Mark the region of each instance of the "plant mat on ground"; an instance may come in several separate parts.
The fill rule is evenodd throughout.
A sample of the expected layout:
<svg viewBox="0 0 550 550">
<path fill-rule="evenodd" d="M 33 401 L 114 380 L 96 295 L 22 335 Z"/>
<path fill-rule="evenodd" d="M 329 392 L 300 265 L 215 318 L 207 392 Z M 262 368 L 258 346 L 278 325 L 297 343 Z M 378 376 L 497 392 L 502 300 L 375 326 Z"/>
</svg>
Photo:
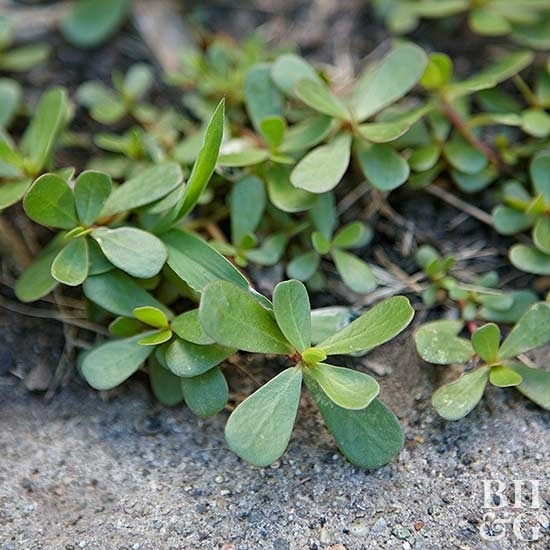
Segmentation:
<svg viewBox="0 0 550 550">
<path fill-rule="evenodd" d="M 304 379 L 340 449 L 353 463 L 372 468 L 387 462 L 402 446 L 402 433 L 394 415 L 377 399 L 379 384 L 363 372 L 325 363 L 328 354 L 362 355 L 401 332 L 412 321 L 409 301 L 397 293 L 416 294 L 433 313 L 458 315 L 455 332 L 420 329 L 416 332 L 420 355 L 432 361 L 434 345 L 452 353 L 456 332 L 464 327 L 477 343 L 490 331 L 492 350 L 499 336 L 495 321 L 527 341 L 512 346 L 514 356 L 548 341 L 545 330 L 529 341 L 531 314 L 543 328 L 548 310 L 534 291 L 502 283 L 513 271 L 480 269 L 479 276 L 456 269 L 455 262 L 488 255 L 481 242 L 468 243 L 464 229 L 470 216 L 486 224 L 494 223 L 483 202 L 493 206 L 500 175 L 514 174 L 521 181 L 508 183 L 493 221 L 502 233 L 515 234 L 533 226 L 534 248 L 520 244 L 510 250 L 514 266 L 544 276 L 548 270 L 547 204 L 548 68 L 537 63 L 538 73 L 520 77 L 518 73 L 537 61 L 528 49 L 500 53 L 496 62 L 461 80 L 452 58 L 442 53 L 427 53 L 416 44 L 397 41 L 377 55 L 355 81 L 339 88 L 330 68 L 320 70 L 294 53 L 270 51 L 254 38 L 240 46 L 215 37 L 203 51 L 186 51 L 182 67 L 167 76 L 168 82 L 188 89 L 182 98 L 188 115 L 152 99 L 153 72 L 147 65 L 135 63 L 106 82 L 81 83 L 73 99 L 89 112 L 96 154 L 84 167 L 61 164 L 61 152 L 87 148 L 85 133 L 70 127 L 70 104 L 66 90 L 54 87 L 43 93 L 28 124 L 5 138 L 0 151 L 3 166 L 2 206 L 17 213 L 20 200 L 27 217 L 59 232 L 14 286 L 19 299 L 29 302 L 53 293 L 62 314 L 70 308 L 73 320 L 64 315 L 69 362 L 71 346 L 83 344 L 73 326 L 104 332 L 99 323 L 106 318 L 115 340 L 97 344 L 80 355 L 79 371 L 94 388 L 108 391 L 146 365 L 155 396 L 168 406 L 183 401 L 201 417 L 223 410 L 230 394 L 219 364 L 240 350 L 289 357 L 280 372 L 234 409 L 225 430 L 230 448 L 255 465 L 266 465 L 279 457 L 288 443 Z M 66 38 L 83 47 L 94 47 L 116 29 L 130 5 L 120 1 L 120 14 L 80 0 L 60 26 Z M 407 209 L 407 189 L 413 189 L 412 210 L 430 207 L 415 195 L 424 190 L 462 212 L 455 219 L 433 216 L 461 238 L 455 247 L 429 248 L 441 236 L 420 234 L 414 222 L 399 212 Z M 506 370 L 498 356 L 475 344 L 472 350 L 492 366 L 491 383 L 516 387 L 545 409 L 548 378 L 544 370 Z M 460 418 L 465 407 L 462 391 L 434 394 L 434 406 L 449 419 Z M 92 326 L 60 293 L 59 283 L 83 289 L 92 306 Z M 353 306 L 311 310 L 302 280 L 321 305 L 325 288 L 347 297 Z M 8 102 L 2 118 L 7 129 L 20 108 L 17 81 L 4 81 Z M 20 263 L 28 263 L 27 246 L 13 230 L 7 242 Z M 517 101 L 507 87 L 496 88 L 512 77 L 527 106 Z M 523 188 L 522 166 L 531 170 L 531 195 Z M 484 130 L 487 126 L 501 131 L 489 146 Z M 252 285 L 267 292 L 258 293 L 235 265 L 252 275 Z M 42 314 L 25 306 L 11 305 L 16 310 Z M 527 146 L 520 142 L 517 131 L 527 135 Z M 411 262 L 415 247 L 419 273 Z M 282 263 L 290 282 L 275 284 L 284 277 Z M 482 197 L 481 208 L 468 194 Z"/>
</svg>

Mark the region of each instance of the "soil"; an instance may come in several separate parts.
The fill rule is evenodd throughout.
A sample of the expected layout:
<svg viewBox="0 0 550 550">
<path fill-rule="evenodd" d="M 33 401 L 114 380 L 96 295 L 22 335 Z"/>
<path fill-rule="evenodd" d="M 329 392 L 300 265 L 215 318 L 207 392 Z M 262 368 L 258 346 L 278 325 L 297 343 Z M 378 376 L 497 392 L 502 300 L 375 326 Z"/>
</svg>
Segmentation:
<svg viewBox="0 0 550 550">
<path fill-rule="evenodd" d="M 404 425 L 406 447 L 392 463 L 374 472 L 357 469 L 341 457 L 313 405 L 304 397 L 290 446 L 280 461 L 265 469 L 251 467 L 232 454 L 224 444 L 223 429 L 228 410 L 208 420 L 197 419 L 185 407 L 163 408 L 154 401 L 145 379 L 137 376 L 113 392 L 94 392 L 75 373 L 72 345 L 88 335 L 51 318 L 52 304 L 29 308 L 16 302 L 9 287 L 14 275 L 13 261 L 4 254 L 1 260 L 0 359 L 0 550 L 69 549 L 273 550 L 454 549 L 550 549 L 550 416 L 511 390 L 489 388 L 477 410 L 455 424 L 441 420 L 430 406 L 429 397 L 450 371 L 423 364 L 412 347 L 412 328 L 393 342 L 353 361 L 354 366 L 378 376 L 382 399 L 392 407 Z M 251 0 L 236 7 L 232 2 L 186 4 L 186 16 L 237 37 L 257 29 L 273 44 L 297 44 L 310 59 L 338 67 L 342 79 L 350 78 L 373 49 L 387 44 L 388 35 L 364 1 Z M 501 267 L 505 246 L 487 227 L 431 197 L 398 192 L 390 205 L 412 224 L 406 227 L 394 226 L 379 212 L 370 218 L 382 236 L 373 248 L 409 274 L 416 268 L 403 252 L 403 242 L 411 226 L 415 243 L 426 242 L 427 234 L 446 254 L 470 250 L 467 275 Z M 90 77 L 108 81 L 112 68 L 123 69 L 134 61 L 151 59 L 151 53 L 130 23 L 109 44 L 86 55 L 69 47 L 55 32 L 47 36 L 59 53 L 50 66 L 31 74 L 26 84 L 30 98 L 46 81 L 73 87 Z M 458 69 L 467 71 L 491 52 L 471 37 L 465 38 L 463 26 L 443 30 L 424 25 L 414 35 L 423 45 L 454 54 Z M 254 377 L 229 377 L 233 402 L 253 390 L 257 380 L 270 374 L 254 357 L 243 356 L 238 359 Z M 358 308 L 368 304 L 331 281 L 331 295 L 314 297 L 318 304 L 347 302 Z M 529 278 L 508 273 L 517 288 L 527 283 Z M 537 355 L 543 362 L 549 350 L 541 350 Z M 9 215 L 18 223 L 15 209 Z"/>
</svg>

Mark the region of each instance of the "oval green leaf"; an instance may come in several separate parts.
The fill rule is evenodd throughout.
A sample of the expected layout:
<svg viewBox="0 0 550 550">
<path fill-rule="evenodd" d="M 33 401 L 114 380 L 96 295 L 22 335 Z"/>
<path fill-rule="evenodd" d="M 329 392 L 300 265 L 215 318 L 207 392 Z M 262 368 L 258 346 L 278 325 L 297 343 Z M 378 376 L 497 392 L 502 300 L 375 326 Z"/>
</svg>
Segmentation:
<svg viewBox="0 0 550 550">
<path fill-rule="evenodd" d="M 110 176 L 104 173 L 90 170 L 80 174 L 76 180 L 74 188 L 74 199 L 79 220 L 82 225 L 88 226 L 95 222 L 111 192 L 112 185 Z"/>
<path fill-rule="evenodd" d="M 464 325 L 463 321 L 445 320 L 440 320 L 424 324 L 416 330 L 414 337 L 416 348 L 418 353 L 422 359 L 430 363 L 443 365 L 454 363 L 464 363 L 470 360 L 474 352 L 471 344 L 467 339 L 458 337 L 458 336 Z"/>
<path fill-rule="evenodd" d="M 215 367 L 200 375 L 192 378 L 187 378 L 181 379 L 181 385 L 185 402 L 192 412 L 198 416 L 204 418 L 212 416 L 223 410 L 227 403 L 228 397 L 228 388 L 226 380 L 223 374 L 219 368 Z"/>
<path fill-rule="evenodd" d="M 500 331 L 497 325 L 493 323 L 489 323 L 480 327 L 472 334 L 471 341 L 474 351 L 478 354 L 481 359 L 487 363 L 492 363 L 496 361 L 498 356 L 498 351 L 500 343 Z"/>
<path fill-rule="evenodd" d="M 522 244 L 512 245 L 509 251 L 509 257 L 512 264 L 519 269 L 526 272 L 541 275 L 550 275 L 550 254 L 546 254 L 538 249 Z"/>
<path fill-rule="evenodd" d="M 400 186 L 407 180 L 410 171 L 409 166 L 404 158 L 388 145 L 378 144 L 374 144 L 369 147 L 361 146 L 357 146 L 357 157 L 361 169 L 366 178 L 373 186 L 382 191 L 390 191 Z"/>
<path fill-rule="evenodd" d="M 87 279 L 89 268 L 89 264 L 88 243 L 86 237 L 78 237 L 71 240 L 59 253 L 52 262 L 51 269 L 52 276 L 58 281 L 69 286 L 77 286 L 83 283 Z"/>
<path fill-rule="evenodd" d="M 234 348 L 229 348 L 217 344 L 199 345 L 177 338 L 167 346 L 164 355 L 167 368 L 176 375 L 182 377 L 193 377 L 204 373 L 219 364 L 235 351 Z"/>
<path fill-rule="evenodd" d="M 522 377 L 522 383 L 516 387 L 522 394 L 541 407 L 550 411 L 550 372 L 539 369 L 528 367 L 520 363 L 514 363 L 509 366 Z"/>
<path fill-rule="evenodd" d="M 344 251 L 336 248 L 331 253 L 336 267 L 346 286 L 356 293 L 365 294 L 373 291 L 378 284 L 373 272 L 368 264 L 353 254 Z"/>
<path fill-rule="evenodd" d="M 497 365 L 492 367 L 491 367 L 489 379 L 490 383 L 495 386 L 500 387 L 510 387 L 517 386 L 522 383 L 522 378 L 520 374 L 515 371 L 504 365 Z"/>
<path fill-rule="evenodd" d="M 319 113 L 343 120 L 349 120 L 351 115 L 344 103 L 332 93 L 324 83 L 307 78 L 298 81 L 294 88 L 295 95 L 304 103 Z"/>
</svg>

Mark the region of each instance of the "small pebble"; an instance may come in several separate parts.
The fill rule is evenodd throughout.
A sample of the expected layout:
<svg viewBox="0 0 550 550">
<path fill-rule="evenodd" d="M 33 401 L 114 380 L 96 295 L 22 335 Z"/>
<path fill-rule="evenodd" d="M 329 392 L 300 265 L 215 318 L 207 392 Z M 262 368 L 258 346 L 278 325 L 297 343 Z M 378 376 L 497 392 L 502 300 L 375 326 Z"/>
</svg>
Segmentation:
<svg viewBox="0 0 550 550">
<path fill-rule="evenodd" d="M 383 517 L 379 517 L 374 524 L 371 529 L 372 534 L 373 533 L 378 533 L 384 530 L 387 526 L 387 520 Z"/>
<path fill-rule="evenodd" d="M 219 475 L 214 478 L 214 481 L 219 484 L 224 482 L 224 477 L 221 475 Z"/>
<path fill-rule="evenodd" d="M 410 532 L 407 528 L 400 524 L 397 524 L 392 527 L 391 531 L 392 535 L 401 540 L 405 540 L 406 539 L 410 536 Z"/>
<path fill-rule="evenodd" d="M 367 535 L 369 530 L 366 520 L 363 518 L 358 518 L 351 523 L 349 527 L 349 531 L 351 535 L 358 538 L 363 537 Z"/>
<path fill-rule="evenodd" d="M 322 527 L 320 531 L 320 535 L 319 539 L 321 544 L 329 544 L 331 541 L 330 533 L 328 529 L 326 527 Z"/>
</svg>

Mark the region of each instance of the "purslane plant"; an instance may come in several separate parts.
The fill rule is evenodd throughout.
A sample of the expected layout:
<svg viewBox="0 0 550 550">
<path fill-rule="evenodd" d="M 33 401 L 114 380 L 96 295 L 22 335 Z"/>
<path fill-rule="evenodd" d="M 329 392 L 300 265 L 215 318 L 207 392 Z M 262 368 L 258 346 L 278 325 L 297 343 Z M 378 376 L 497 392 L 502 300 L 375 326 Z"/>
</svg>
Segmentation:
<svg viewBox="0 0 550 550">
<path fill-rule="evenodd" d="M 528 351 L 546 344 L 550 341 L 550 304 L 537 302 L 518 321 L 505 339 L 501 343 L 501 334 L 497 325 L 493 323 L 482 325 L 473 332 L 470 340 L 459 336 L 464 326 L 463 321 L 442 320 L 424 324 L 416 332 L 414 338 L 418 353 L 427 362 L 442 365 L 457 363 L 463 364 L 473 361 L 473 368 L 466 370 L 462 376 L 455 381 L 441 387 L 433 394 L 432 403 L 439 414 L 449 420 L 457 420 L 467 415 L 480 401 L 488 382 L 497 387 L 514 387 L 528 398 L 541 407 L 550 410 L 550 372 L 527 365 L 516 358 Z"/>
</svg>

